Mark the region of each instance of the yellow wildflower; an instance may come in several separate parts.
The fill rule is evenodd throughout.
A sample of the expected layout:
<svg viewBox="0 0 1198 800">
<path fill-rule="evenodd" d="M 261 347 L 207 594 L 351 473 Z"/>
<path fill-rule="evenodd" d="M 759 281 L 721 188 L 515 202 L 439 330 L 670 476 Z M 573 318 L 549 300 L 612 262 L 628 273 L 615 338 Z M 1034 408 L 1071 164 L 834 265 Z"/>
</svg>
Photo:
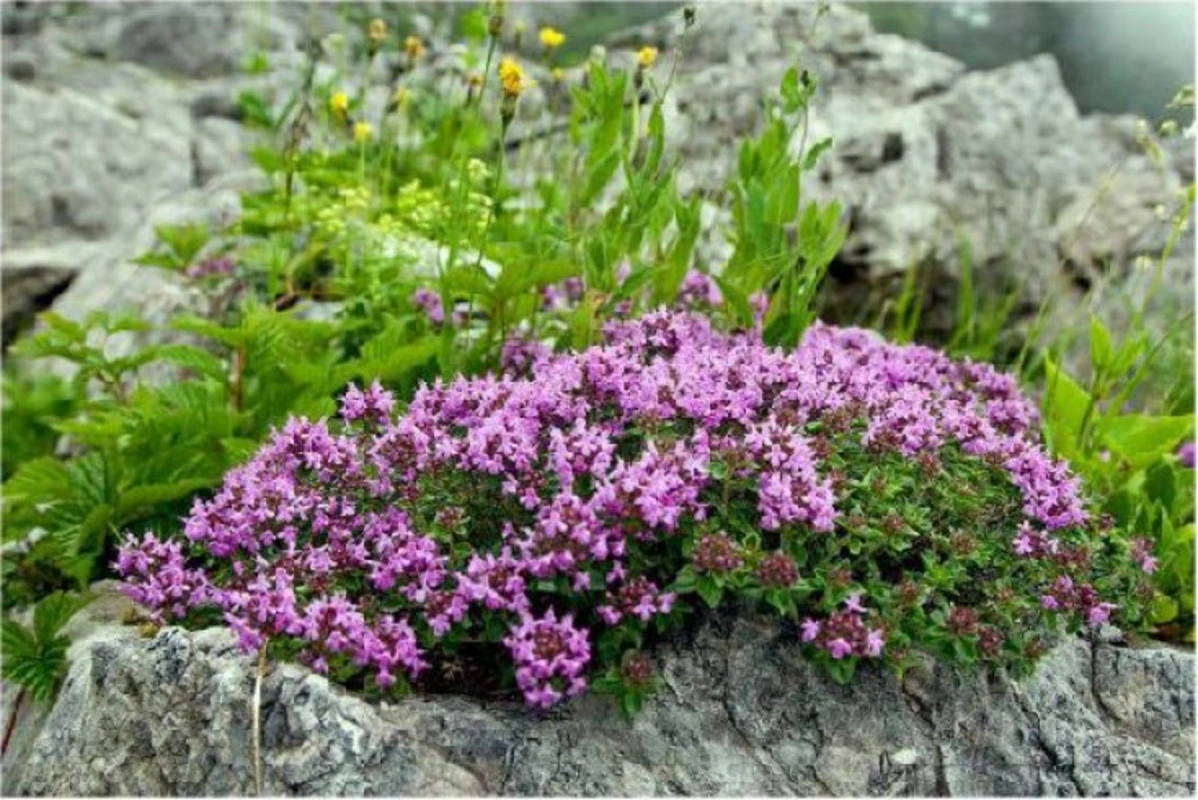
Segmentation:
<svg viewBox="0 0 1198 800">
<path fill-rule="evenodd" d="M 525 76 L 523 69 L 515 60 L 506 56 L 501 59 L 498 68 L 498 72 L 505 97 L 515 99 L 532 84 Z"/>
<path fill-rule="evenodd" d="M 544 27 L 540 29 L 539 37 L 542 45 L 549 50 L 553 50 L 564 44 L 566 40 L 565 34 L 551 27 Z"/>
<path fill-rule="evenodd" d="M 404 48 L 407 55 L 414 60 L 421 58 L 426 52 L 426 48 L 419 36 L 411 35 L 405 39 Z"/>
<path fill-rule="evenodd" d="M 377 44 L 385 38 L 386 34 L 386 23 L 381 19 L 375 18 L 369 23 L 368 30 L 368 36 L 371 41 Z"/>
<path fill-rule="evenodd" d="M 658 48 L 646 45 L 640 49 L 637 55 L 637 61 L 641 69 L 650 69 L 656 62 L 658 55 Z"/>
<path fill-rule="evenodd" d="M 551 79 L 556 83 L 562 83 L 565 79 L 565 71 L 560 67 L 554 67 L 551 71 Z"/>
<path fill-rule="evenodd" d="M 353 124 L 353 137 L 356 142 L 360 143 L 364 143 L 372 139 L 373 131 L 372 127 L 368 122 L 360 121 Z"/>
<path fill-rule="evenodd" d="M 348 96 L 345 92 L 339 91 L 332 95 L 329 102 L 330 108 L 336 115 L 343 116 L 347 113 L 349 101 Z"/>
</svg>

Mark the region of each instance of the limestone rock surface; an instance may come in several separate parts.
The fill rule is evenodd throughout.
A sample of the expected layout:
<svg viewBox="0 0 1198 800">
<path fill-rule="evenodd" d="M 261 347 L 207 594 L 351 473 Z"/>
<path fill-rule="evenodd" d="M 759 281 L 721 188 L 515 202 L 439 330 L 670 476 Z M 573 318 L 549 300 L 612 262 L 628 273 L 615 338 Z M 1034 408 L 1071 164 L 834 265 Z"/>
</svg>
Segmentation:
<svg viewBox="0 0 1198 800">
<path fill-rule="evenodd" d="M 544 715 L 515 704 L 451 696 L 412 697 L 392 705 L 368 703 L 297 665 L 273 665 L 262 685 L 263 790 L 270 795 L 821 795 L 990 796 L 1083 795 L 1166 796 L 1194 793 L 1194 654 L 1174 649 L 1137 649 L 1068 638 L 1045 658 L 1034 677 L 1020 683 L 985 673 L 965 674 L 930 663 L 899 680 L 866 668 L 851 686 L 841 687 L 801 658 L 793 636 L 764 619 L 720 616 L 657 654 L 664 685 L 634 720 L 625 720 L 605 698 L 588 695 Z M 4 771 L 5 791 L 26 795 L 228 795 L 254 792 L 250 716 L 256 661 L 239 653 L 228 631 L 167 629 L 143 639 L 136 628 L 108 623 L 84 625 L 60 698 L 49 712 L 23 720 Z"/>
</svg>

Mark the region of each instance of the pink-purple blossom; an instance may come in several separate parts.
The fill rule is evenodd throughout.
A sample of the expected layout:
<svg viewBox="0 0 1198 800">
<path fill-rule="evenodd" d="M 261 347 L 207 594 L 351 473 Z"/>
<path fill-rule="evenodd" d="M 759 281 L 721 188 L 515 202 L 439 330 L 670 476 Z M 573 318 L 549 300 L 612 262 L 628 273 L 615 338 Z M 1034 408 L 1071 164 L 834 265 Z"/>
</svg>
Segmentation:
<svg viewBox="0 0 1198 800">
<path fill-rule="evenodd" d="M 1180 464 L 1184 467 L 1189 469 L 1193 469 L 1195 465 L 1195 458 L 1196 448 L 1194 440 L 1189 440 L 1182 443 L 1179 447 L 1176 454 Z"/>
<path fill-rule="evenodd" d="M 847 415 L 861 422 L 853 434 L 866 449 L 926 459 L 952 447 L 1004 474 L 1024 518 L 997 543 L 1025 559 L 1062 557 L 1061 530 L 1087 521 L 1076 476 L 1046 452 L 1034 428 L 1038 414 L 1012 379 L 983 364 L 955 362 L 931 348 L 893 346 L 862 330 L 813 325 L 793 352 L 765 346 L 758 331 L 721 334 L 701 315 L 661 310 L 637 320 L 608 322 L 603 343 L 578 353 L 553 355 L 527 341 L 510 341 L 509 366 L 522 373 L 439 380 L 420 388 L 397 418 L 395 398 L 376 382 L 364 390 L 351 385 L 342 398 L 339 421 L 290 419 L 249 462 L 231 471 L 213 497 L 195 501 L 179 540 L 127 539 L 116 560 L 127 594 L 161 620 L 204 607 L 219 612 L 247 652 L 281 636 L 298 644 L 298 658 L 320 670 L 345 661 L 371 672 L 379 686 L 420 678 L 443 637 L 498 622 L 525 701 L 542 709 L 580 692 L 586 685 L 591 638 L 616 625 L 644 625 L 673 612 L 672 574 L 645 574 L 647 552 L 688 552 L 693 569 L 706 576 L 738 573 L 748 557 L 720 516 L 721 476 L 731 472 L 744 490 L 745 523 L 775 541 L 752 556 L 743 577 L 783 592 L 798 582 L 797 552 L 776 550 L 779 541 L 821 542 L 834 536 L 845 509 L 812 424 Z M 862 592 L 853 592 L 840 604 L 801 608 L 800 640 L 834 658 L 881 658 L 890 629 Z M 1064 576 L 1043 593 L 1044 608 L 1075 613 L 1092 624 L 1107 620 L 1116 606 L 1099 598 L 1093 586 Z M 420 289 L 412 299 L 436 324 L 445 321 L 439 295 Z M 1157 566 L 1145 543 L 1131 554 L 1146 573 Z M 687 290 L 710 304 L 713 287 L 695 277 Z M 557 593 L 573 593 L 568 607 Z"/>
</svg>

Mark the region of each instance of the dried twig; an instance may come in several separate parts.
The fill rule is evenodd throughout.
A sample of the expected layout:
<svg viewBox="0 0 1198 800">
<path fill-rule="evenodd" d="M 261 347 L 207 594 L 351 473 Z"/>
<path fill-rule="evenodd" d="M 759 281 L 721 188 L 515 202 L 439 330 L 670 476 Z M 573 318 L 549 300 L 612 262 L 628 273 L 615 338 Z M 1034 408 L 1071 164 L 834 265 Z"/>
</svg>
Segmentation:
<svg viewBox="0 0 1198 800">
<path fill-rule="evenodd" d="M 260 648 L 259 659 L 252 706 L 251 710 L 252 720 L 252 742 L 254 766 L 254 774 L 256 793 L 258 797 L 263 797 L 263 785 L 261 755 L 261 688 L 265 672 L 267 652 L 267 645 L 265 641 Z"/>
</svg>

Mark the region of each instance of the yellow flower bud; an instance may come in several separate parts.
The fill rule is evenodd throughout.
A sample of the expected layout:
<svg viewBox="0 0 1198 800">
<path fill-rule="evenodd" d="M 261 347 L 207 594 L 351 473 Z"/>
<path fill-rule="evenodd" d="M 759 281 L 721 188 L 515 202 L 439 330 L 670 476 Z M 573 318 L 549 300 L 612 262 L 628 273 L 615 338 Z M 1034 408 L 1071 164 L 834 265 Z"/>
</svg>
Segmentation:
<svg viewBox="0 0 1198 800">
<path fill-rule="evenodd" d="M 338 91 L 331 96 L 329 103 L 330 108 L 336 115 L 343 116 L 347 113 L 349 102 L 348 95 L 342 91 Z"/>
<path fill-rule="evenodd" d="M 426 52 L 425 45 L 419 37 L 414 35 L 410 35 L 405 40 L 404 46 L 405 52 L 411 59 L 415 60 L 421 58 Z"/>
<path fill-rule="evenodd" d="M 360 121 L 353 124 L 353 137 L 356 142 L 361 143 L 367 142 L 372 138 L 373 132 L 372 127 L 368 122 Z"/>
<path fill-rule="evenodd" d="M 371 41 L 377 44 L 385 38 L 386 34 L 386 23 L 381 19 L 375 18 L 369 23 L 368 30 L 368 36 Z"/>
<path fill-rule="evenodd" d="M 554 67 L 551 71 L 551 79 L 556 83 L 562 83 L 565 79 L 565 71 L 560 67 Z"/>
<path fill-rule="evenodd" d="M 639 50 L 637 57 L 638 65 L 643 69 L 650 69 L 655 63 L 658 56 L 658 48 L 646 45 Z"/>
<path fill-rule="evenodd" d="M 539 36 L 541 44 L 546 48 L 551 50 L 556 49 L 565 43 L 567 37 L 563 33 L 551 27 L 543 27 L 540 31 Z"/>
</svg>

